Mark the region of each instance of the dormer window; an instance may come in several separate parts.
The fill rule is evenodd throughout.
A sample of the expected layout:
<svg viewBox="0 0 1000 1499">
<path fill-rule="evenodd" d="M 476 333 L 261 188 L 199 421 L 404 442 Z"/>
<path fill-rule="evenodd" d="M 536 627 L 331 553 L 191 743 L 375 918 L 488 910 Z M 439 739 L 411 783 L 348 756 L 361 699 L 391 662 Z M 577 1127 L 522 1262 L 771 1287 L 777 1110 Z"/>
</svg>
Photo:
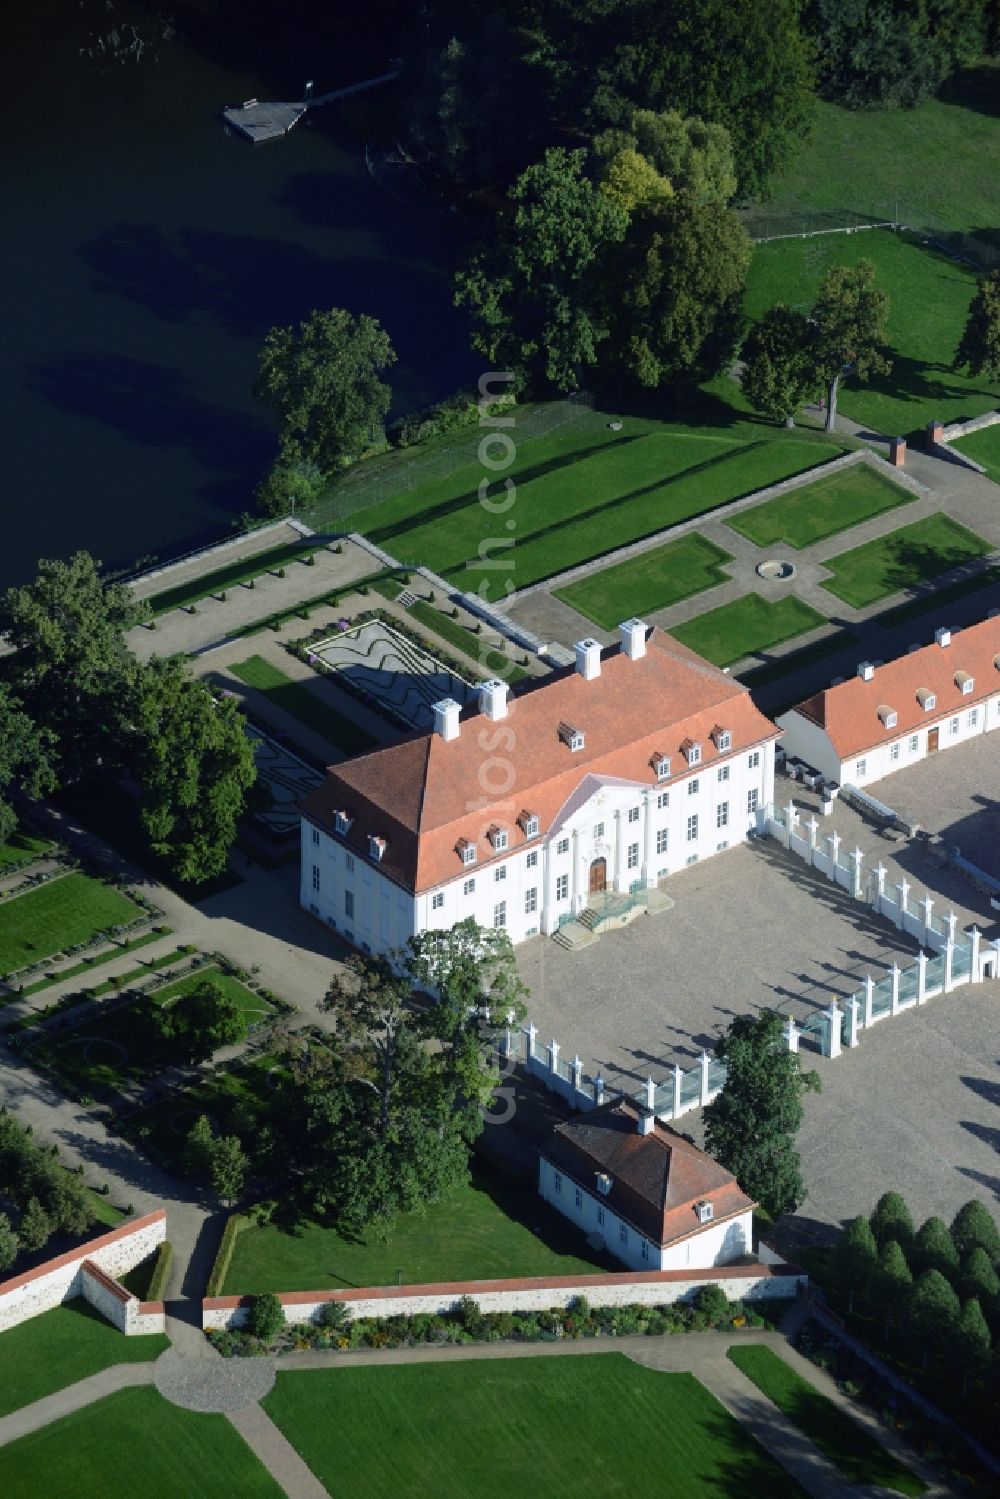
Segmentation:
<svg viewBox="0 0 1000 1499">
<path fill-rule="evenodd" d="M 595 1174 L 597 1191 L 603 1196 L 607 1196 L 610 1192 L 612 1185 L 612 1178 L 608 1173 L 600 1172 Z"/>
<path fill-rule="evenodd" d="M 668 779 L 670 775 L 670 756 L 662 754 L 655 754 L 652 758 L 651 764 L 658 782 Z"/>
<path fill-rule="evenodd" d="M 896 727 L 898 720 L 898 715 L 896 711 L 887 705 L 880 705 L 877 710 L 879 718 L 884 728 L 888 729 L 892 729 Z"/>
<path fill-rule="evenodd" d="M 572 752 L 576 752 L 584 748 L 584 736 L 583 732 L 564 722 L 559 725 L 559 736 L 568 746 Z"/>
<path fill-rule="evenodd" d="M 498 852 L 505 851 L 508 846 L 508 834 L 506 830 L 497 826 L 490 828 L 488 835 L 494 852 Z"/>
<path fill-rule="evenodd" d="M 345 835 L 348 833 L 353 820 L 346 811 L 336 811 L 334 815 L 335 825 L 335 829 L 338 834 Z"/>
<path fill-rule="evenodd" d="M 688 739 L 684 741 L 681 747 L 687 762 L 691 766 L 700 764 L 702 756 L 700 743 Z"/>
<path fill-rule="evenodd" d="M 381 862 L 387 845 L 385 839 L 374 835 L 370 835 L 368 840 L 369 856 L 372 861 L 377 863 Z"/>
<path fill-rule="evenodd" d="M 936 694 L 928 689 L 922 688 L 917 690 L 916 696 L 918 702 L 925 713 L 933 711 L 936 707 Z"/>
<path fill-rule="evenodd" d="M 717 726 L 712 731 L 712 738 L 719 752 L 727 752 L 731 749 L 732 743 L 732 736 L 731 731 Z"/>
<path fill-rule="evenodd" d="M 526 838 L 533 838 L 538 836 L 540 829 L 540 822 L 538 816 L 527 811 L 522 811 L 518 819 L 519 823 Z"/>
<path fill-rule="evenodd" d="M 955 674 L 955 682 L 963 695 L 971 695 L 974 690 L 974 679 L 968 672 L 960 671 Z"/>
<path fill-rule="evenodd" d="M 476 845 L 470 841 L 463 839 L 458 845 L 458 851 L 461 859 L 464 866 L 469 866 L 475 864 L 477 856 Z"/>
<path fill-rule="evenodd" d="M 713 1205 L 710 1201 L 702 1201 L 697 1204 L 697 1211 L 700 1224 L 706 1224 L 712 1222 L 714 1214 Z"/>
</svg>

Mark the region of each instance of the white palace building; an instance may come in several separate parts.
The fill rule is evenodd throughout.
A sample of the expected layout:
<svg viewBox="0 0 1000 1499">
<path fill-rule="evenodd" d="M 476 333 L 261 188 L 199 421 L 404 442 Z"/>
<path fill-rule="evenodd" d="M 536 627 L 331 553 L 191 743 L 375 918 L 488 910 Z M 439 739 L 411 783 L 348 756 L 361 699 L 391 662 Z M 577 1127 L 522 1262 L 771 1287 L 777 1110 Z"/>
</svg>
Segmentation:
<svg viewBox="0 0 1000 1499">
<path fill-rule="evenodd" d="M 449 927 L 466 918 L 507 931 L 514 943 L 559 929 L 560 918 L 577 915 L 604 893 L 649 889 L 671 873 L 744 841 L 758 810 L 773 799 L 775 726 L 757 710 L 745 688 L 670 637 L 634 619 L 621 625 L 621 646 L 605 650 L 592 638 L 576 644 L 576 665 L 510 693 L 501 680 L 481 684 L 477 711 L 447 699 L 435 705 L 435 728 L 328 769 L 326 781 L 301 807 L 301 905 L 364 952 L 386 952 L 425 930 Z"/>
</svg>

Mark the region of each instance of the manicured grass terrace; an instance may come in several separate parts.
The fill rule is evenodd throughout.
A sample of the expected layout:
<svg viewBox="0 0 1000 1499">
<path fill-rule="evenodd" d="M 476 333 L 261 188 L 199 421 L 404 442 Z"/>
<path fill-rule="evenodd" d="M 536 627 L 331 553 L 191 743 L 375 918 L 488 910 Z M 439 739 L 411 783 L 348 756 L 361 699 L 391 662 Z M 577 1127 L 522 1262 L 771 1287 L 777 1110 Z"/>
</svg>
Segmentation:
<svg viewBox="0 0 1000 1499">
<path fill-rule="evenodd" d="M 898 506 L 913 502 L 915 495 L 874 471 L 866 464 L 855 464 L 832 475 L 819 478 L 799 489 L 766 502 L 731 518 L 725 524 L 761 548 L 782 544 L 798 550 Z"/>
<path fill-rule="evenodd" d="M 624 416 L 622 432 L 610 432 L 606 413 L 590 413 L 544 436 L 522 441 L 508 475 L 516 484 L 513 533 L 497 520 L 484 531 L 484 512 L 477 496 L 482 467 L 472 450 L 469 462 L 451 474 L 352 513 L 351 525 L 408 562 L 420 561 L 474 591 L 477 585 L 477 558 L 509 558 L 516 587 L 523 587 L 836 456 L 837 449 L 817 434 L 785 431 L 739 416 L 737 399 L 715 395 L 707 399 L 704 425 L 662 422 L 645 416 Z M 498 539 L 481 551 L 495 529 Z"/>
<path fill-rule="evenodd" d="M 861 608 L 882 598 L 912 587 L 992 551 L 992 545 L 941 512 L 829 559 L 825 564 L 835 576 L 821 585 L 850 606 Z"/>
<path fill-rule="evenodd" d="M 1000 424 L 995 424 L 955 440 L 951 445 L 987 470 L 988 476 L 996 483 L 1000 484 Z"/>
<path fill-rule="evenodd" d="M 870 1434 L 767 1347 L 749 1345 L 730 1347 L 728 1357 L 844 1474 L 852 1483 L 889 1488 L 902 1494 L 916 1496 L 926 1492 L 927 1485 L 893 1456 Z"/>
<path fill-rule="evenodd" d="M 624 561 L 555 590 L 555 596 L 592 620 L 601 628 L 612 630 L 622 620 L 637 614 L 650 614 L 727 580 L 721 565 L 731 560 L 731 555 L 701 535 L 693 533 Z"/>
<path fill-rule="evenodd" d="M 671 633 L 684 644 L 719 667 L 770 649 L 777 644 L 825 624 L 825 617 L 792 594 L 772 602 L 752 593 L 725 605 L 706 612 L 672 629 Z"/>
<path fill-rule="evenodd" d="M 261 692 L 268 701 L 338 748 L 347 753 L 358 753 L 372 748 L 376 742 L 364 729 L 324 701 L 304 683 L 296 682 L 261 656 L 256 655 L 229 667 L 232 674 L 247 685 Z"/>
<path fill-rule="evenodd" d="M 73 945 L 89 941 L 100 931 L 130 922 L 143 913 L 133 901 L 116 889 L 82 873 L 74 872 L 46 883 L 24 894 L 5 900 L 0 906 L 0 971 L 11 971 Z"/>
<path fill-rule="evenodd" d="M 855 235 L 830 235 L 818 238 L 780 240 L 755 247 L 745 302 L 746 315 L 754 320 L 777 301 L 805 310 L 812 304 L 827 268 L 834 265 L 853 265 L 865 258 L 873 260 L 877 269 L 876 284 L 890 296 L 887 330 L 893 366 L 891 372 L 860 385 L 848 378 L 843 382 L 838 404 L 842 413 L 884 435 L 921 433 L 930 420 L 963 420 L 995 408 L 1000 400 L 1000 383 L 953 373 L 951 366 L 976 284 L 975 273 L 909 237 L 883 229 Z"/>
<path fill-rule="evenodd" d="M 44 1313 L 0 1334 L 0 1417 L 114 1364 L 149 1361 L 157 1357 L 169 1344 L 164 1335 L 127 1337 L 109 1324 L 81 1298 Z M 0 1448 L 0 1491 L 7 1495 L 5 1458 L 10 1448 Z"/>
<path fill-rule="evenodd" d="M 545 1495 L 547 1499 L 612 1499 L 652 1492 L 678 1499 L 731 1499 L 734 1493 L 780 1499 L 803 1494 L 799 1487 L 691 1374 L 667 1374 L 639 1367 L 619 1353 L 588 1357 L 519 1359 L 283 1373 L 262 1404 L 328 1490 L 340 1499 L 399 1499 L 400 1494 L 435 1495 L 437 1499 L 465 1499 L 477 1493 Z"/>
<path fill-rule="evenodd" d="M 224 1415 L 195 1413 L 170 1404 L 151 1387 L 122 1390 L 0 1448 L 0 1486 L 6 1499 L 131 1499 L 144 1494 L 154 1499 L 269 1499 L 283 1499 L 283 1492 Z M 130 1345 L 142 1340 L 121 1338 Z"/>
<path fill-rule="evenodd" d="M 54 845 L 50 840 L 29 834 L 22 830 L 17 830 L 7 843 L 0 844 L 0 875 L 9 864 L 18 864 L 28 859 L 43 859 Z"/>
<path fill-rule="evenodd" d="M 170 928 L 161 928 L 116 946 L 111 949 L 59 970 L 55 970 L 41 979 L 25 987 L 24 996 L 30 996 L 56 984 L 84 973 L 89 973 L 95 968 L 159 941 L 169 934 Z M 125 976 L 127 980 L 136 976 L 144 970 L 137 969 Z"/>
<path fill-rule="evenodd" d="M 581 1234 L 535 1194 L 511 1187 L 478 1175 L 471 1185 L 456 1189 L 445 1201 L 428 1208 L 424 1215 L 401 1214 L 388 1241 L 354 1242 L 341 1238 L 335 1229 L 316 1224 L 304 1224 L 290 1231 L 275 1224 L 245 1228 L 238 1236 L 222 1294 L 257 1294 L 269 1290 L 302 1290 L 396 1284 L 397 1271 L 404 1283 L 501 1278 L 512 1276 L 590 1274 L 622 1268 L 608 1255 L 589 1252 Z"/>
<path fill-rule="evenodd" d="M 241 559 L 207 574 L 151 596 L 148 601 L 154 617 L 179 607 L 190 604 L 284 565 L 302 560 L 325 548 L 325 543 L 303 541 L 283 544 Z"/>
</svg>

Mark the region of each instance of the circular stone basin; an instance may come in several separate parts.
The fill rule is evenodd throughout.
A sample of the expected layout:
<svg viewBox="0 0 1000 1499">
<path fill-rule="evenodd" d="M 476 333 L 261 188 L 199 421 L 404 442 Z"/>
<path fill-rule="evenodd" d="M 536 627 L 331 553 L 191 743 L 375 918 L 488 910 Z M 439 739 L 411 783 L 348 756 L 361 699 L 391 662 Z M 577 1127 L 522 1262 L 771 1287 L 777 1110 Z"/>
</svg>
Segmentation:
<svg viewBox="0 0 1000 1499">
<path fill-rule="evenodd" d="M 794 577 L 796 570 L 794 564 L 786 560 L 775 560 L 762 561 L 755 569 L 759 576 L 770 581 L 787 581 Z"/>
</svg>

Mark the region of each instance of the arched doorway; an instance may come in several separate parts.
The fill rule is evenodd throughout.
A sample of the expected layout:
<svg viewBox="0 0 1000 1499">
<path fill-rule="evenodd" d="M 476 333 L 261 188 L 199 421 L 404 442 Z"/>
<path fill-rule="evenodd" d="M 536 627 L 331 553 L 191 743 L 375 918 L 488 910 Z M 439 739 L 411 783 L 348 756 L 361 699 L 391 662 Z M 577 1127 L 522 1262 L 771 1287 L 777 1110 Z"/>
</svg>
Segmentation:
<svg viewBox="0 0 1000 1499">
<path fill-rule="evenodd" d="M 589 894 L 593 895 L 605 891 L 607 884 L 607 860 L 603 857 L 594 859 L 591 863 L 589 873 Z"/>
</svg>

